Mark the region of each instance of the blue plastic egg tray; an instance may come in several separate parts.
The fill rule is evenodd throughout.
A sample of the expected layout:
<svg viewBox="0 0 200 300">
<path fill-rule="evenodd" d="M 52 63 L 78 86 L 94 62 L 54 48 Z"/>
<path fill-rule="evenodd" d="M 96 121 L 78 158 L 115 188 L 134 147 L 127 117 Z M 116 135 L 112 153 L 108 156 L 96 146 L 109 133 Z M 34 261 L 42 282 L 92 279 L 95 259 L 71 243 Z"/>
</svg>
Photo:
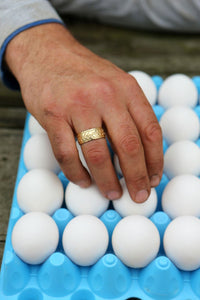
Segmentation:
<svg viewBox="0 0 200 300">
<path fill-rule="evenodd" d="M 17 202 L 16 194 L 18 183 L 27 171 L 23 159 L 23 150 L 26 143 L 30 136 L 28 128 L 28 122 L 30 115 L 27 113 L 19 164 L 8 228 L 6 241 L 2 263 L 0 277 L 0 300 L 53 300 L 57 299 L 64 300 L 106 300 L 110 299 L 119 300 L 131 299 L 152 300 L 168 300 L 172 299 L 181 300 L 196 300 L 200 299 L 200 269 L 190 272 L 184 272 L 178 269 L 165 255 L 162 243 L 163 236 L 166 228 L 170 222 L 170 218 L 162 211 L 160 202 L 163 190 L 169 181 L 164 174 L 161 181 L 157 188 L 158 202 L 157 210 L 151 217 L 151 219 L 158 229 L 161 237 L 161 244 L 159 252 L 156 258 L 147 267 L 139 269 L 128 268 L 114 255 L 110 241 L 106 254 L 96 263 L 90 267 L 80 267 L 74 264 L 64 253 L 61 241 L 63 231 L 68 222 L 74 217 L 64 206 L 54 213 L 53 218 L 58 226 L 60 234 L 60 239 L 58 247 L 55 253 L 50 256 L 43 264 L 37 265 L 29 265 L 25 263 L 14 253 L 11 242 L 11 236 L 13 227 L 16 222 L 23 214 L 19 208 Z M 107 227 L 111 241 L 112 233 L 116 225 L 121 219 L 120 215 L 111 206 L 100 218 Z M 157 104 L 153 108 L 158 120 L 162 116 L 164 109 Z M 152 76 L 158 90 L 162 82 L 162 78 L 158 76 Z M 200 77 L 197 76 L 192 78 L 200 93 Z M 65 188 L 68 183 L 62 172 L 58 175 L 61 180 Z M 199 117 L 200 115 L 200 105 L 194 108 Z M 164 152 L 168 146 L 163 140 Z M 199 140 L 195 143 L 200 144 Z"/>
</svg>

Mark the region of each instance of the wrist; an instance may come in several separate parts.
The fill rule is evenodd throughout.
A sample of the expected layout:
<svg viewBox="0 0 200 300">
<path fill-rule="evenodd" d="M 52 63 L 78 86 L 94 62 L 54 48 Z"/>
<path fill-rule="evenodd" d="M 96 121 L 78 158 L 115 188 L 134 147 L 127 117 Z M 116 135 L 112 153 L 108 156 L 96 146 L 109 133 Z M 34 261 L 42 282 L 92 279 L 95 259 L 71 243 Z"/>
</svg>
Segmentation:
<svg viewBox="0 0 200 300">
<path fill-rule="evenodd" d="M 68 46 L 72 45 L 77 43 L 68 31 L 62 24 L 54 23 L 49 23 L 45 24 L 39 25 L 25 30 L 16 35 L 7 45 L 4 57 L 4 68 L 9 69 L 19 82 L 20 82 L 27 67 L 35 62 L 40 62 L 46 58 L 48 52 L 45 50 L 49 49 L 49 51 L 55 49 L 59 46 L 67 42 Z"/>
</svg>

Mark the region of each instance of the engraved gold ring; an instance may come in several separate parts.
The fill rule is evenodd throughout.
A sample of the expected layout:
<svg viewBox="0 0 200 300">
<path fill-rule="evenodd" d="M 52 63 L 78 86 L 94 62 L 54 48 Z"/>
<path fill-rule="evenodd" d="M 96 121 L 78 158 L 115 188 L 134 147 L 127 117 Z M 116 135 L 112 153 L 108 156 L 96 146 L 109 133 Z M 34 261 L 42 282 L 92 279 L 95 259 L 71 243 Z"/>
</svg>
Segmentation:
<svg viewBox="0 0 200 300">
<path fill-rule="evenodd" d="M 99 139 L 104 138 L 106 137 L 105 132 L 102 127 L 96 127 L 98 128 L 93 128 L 85 130 L 77 134 L 77 138 L 80 145 L 81 145 L 88 142 Z"/>
</svg>

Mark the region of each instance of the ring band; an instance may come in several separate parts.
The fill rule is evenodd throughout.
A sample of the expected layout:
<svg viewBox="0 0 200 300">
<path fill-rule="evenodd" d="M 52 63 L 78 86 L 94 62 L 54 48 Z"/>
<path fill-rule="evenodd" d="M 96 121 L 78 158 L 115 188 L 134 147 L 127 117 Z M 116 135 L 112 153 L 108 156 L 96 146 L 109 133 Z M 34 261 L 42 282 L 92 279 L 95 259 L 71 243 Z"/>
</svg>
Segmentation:
<svg viewBox="0 0 200 300">
<path fill-rule="evenodd" d="M 77 136 L 78 141 L 80 145 L 81 145 L 90 141 L 98 139 L 105 138 L 105 132 L 102 127 L 96 127 L 98 128 L 93 128 L 85 130 L 79 133 Z"/>
</svg>

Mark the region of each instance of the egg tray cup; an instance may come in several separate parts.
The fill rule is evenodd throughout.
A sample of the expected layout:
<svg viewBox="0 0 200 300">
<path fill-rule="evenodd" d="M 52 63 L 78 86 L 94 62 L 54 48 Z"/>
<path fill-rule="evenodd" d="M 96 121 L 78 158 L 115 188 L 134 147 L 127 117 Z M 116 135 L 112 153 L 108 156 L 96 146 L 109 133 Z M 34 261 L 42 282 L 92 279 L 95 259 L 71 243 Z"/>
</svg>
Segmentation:
<svg viewBox="0 0 200 300">
<path fill-rule="evenodd" d="M 103 257 L 95 264 L 89 267 L 81 267 L 76 265 L 65 255 L 62 245 L 62 234 L 66 225 L 74 216 L 68 211 L 64 205 L 54 213 L 53 218 L 58 226 L 60 237 L 58 248 L 45 262 L 39 265 L 29 265 L 22 261 L 15 253 L 12 247 L 11 236 L 14 225 L 23 214 L 18 205 L 16 194 L 19 182 L 27 170 L 24 164 L 23 157 L 23 153 L 24 147 L 30 136 L 28 125 L 30 115 L 28 112 L 25 124 L 18 170 L 9 221 L 5 246 L 2 263 L 0 277 L 0 300 L 53 300 L 57 299 L 64 300 L 106 300 L 110 299 L 121 300 L 130 299 L 153 300 L 168 300 L 172 299 L 181 300 L 196 300 L 200 299 L 200 269 L 189 272 L 179 270 L 166 256 L 164 251 L 162 242 L 164 233 L 168 225 L 171 221 L 169 217 L 162 211 L 160 202 L 163 190 L 169 181 L 164 174 L 159 185 L 156 189 L 158 197 L 158 203 L 156 211 L 150 218 L 159 230 L 161 240 L 161 244 L 159 252 L 157 256 L 150 264 L 143 268 L 137 269 L 127 267 L 116 257 L 112 249 L 111 240 L 112 233 L 117 223 L 121 220 L 121 216 L 113 209 L 112 204 L 109 208 L 100 218 L 106 226 L 108 230 L 110 241 L 107 251 Z M 156 104 L 153 108 L 158 120 L 165 110 L 160 106 Z M 162 78 L 158 76 L 152 77 L 158 89 L 162 83 Z M 62 182 L 65 189 L 68 182 L 62 172 L 58 175 Z M 200 77 L 196 77 L 193 79 L 199 91 L 200 83 Z M 200 106 L 196 106 L 194 110 L 200 115 Z M 164 143 L 164 151 L 167 145 Z"/>
</svg>

